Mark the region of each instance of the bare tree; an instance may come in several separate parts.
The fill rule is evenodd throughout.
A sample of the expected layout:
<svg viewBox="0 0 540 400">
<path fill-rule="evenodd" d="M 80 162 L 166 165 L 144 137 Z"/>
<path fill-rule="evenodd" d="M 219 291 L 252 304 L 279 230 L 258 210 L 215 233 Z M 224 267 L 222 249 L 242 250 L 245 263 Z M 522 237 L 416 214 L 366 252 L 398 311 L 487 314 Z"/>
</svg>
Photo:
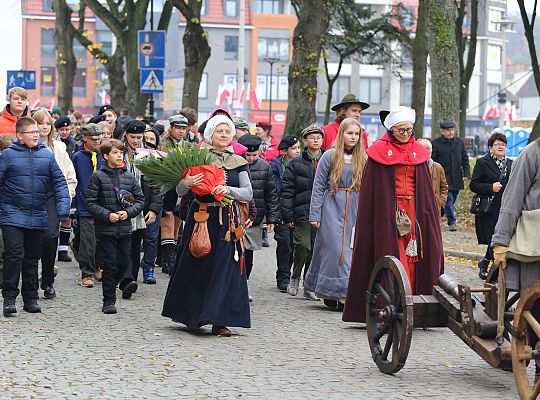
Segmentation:
<svg viewBox="0 0 540 400">
<path fill-rule="evenodd" d="M 186 20 L 186 25 L 183 37 L 185 70 L 184 68 L 184 81 L 182 106 L 198 110 L 198 97 L 199 89 L 205 67 L 211 54 L 211 50 L 208 41 L 207 34 L 204 30 L 201 24 L 201 16 L 202 0 L 172 0 L 172 4 L 180 11 Z"/>
<path fill-rule="evenodd" d="M 531 61 L 535 83 L 538 92 L 540 95 L 540 69 L 536 47 L 534 40 L 534 29 L 538 0 L 534 0 L 534 5 L 532 9 L 532 13 L 529 18 L 525 5 L 525 0 L 517 0 L 520 10 L 521 17 L 523 22 L 525 32 L 525 36 L 527 40 Z M 540 137 L 540 110 L 533 125 L 533 129 L 529 138 L 529 143 Z"/>
<path fill-rule="evenodd" d="M 458 12 L 457 13 L 455 33 L 458 47 L 458 56 L 460 75 L 459 110 L 460 114 L 458 135 L 465 136 L 465 130 L 467 114 L 467 106 L 469 94 L 469 85 L 474 70 L 476 53 L 478 29 L 478 12 L 479 0 L 455 0 Z M 470 32 L 468 35 L 464 30 L 463 22 L 467 14 L 470 20 Z"/>
<path fill-rule="evenodd" d="M 412 103 L 411 107 L 416 111 L 416 120 L 414 128 L 417 136 L 422 138 L 424 125 L 424 116 L 426 92 L 427 61 L 428 55 L 428 26 L 429 12 L 429 0 L 419 0 L 416 27 L 416 32 L 412 49 L 413 76 L 412 89 Z"/>
<path fill-rule="evenodd" d="M 57 52 L 56 64 L 58 73 L 58 91 L 57 96 L 58 100 L 58 104 L 64 115 L 66 116 L 73 103 L 73 84 L 77 67 L 77 62 L 74 55 L 73 46 L 74 34 L 71 22 L 72 9 L 67 5 L 66 0 L 54 0 L 53 6 L 56 16 L 55 31 L 54 35 Z"/>
<path fill-rule="evenodd" d="M 429 29 L 430 33 L 429 48 L 430 62 L 432 81 L 432 127 L 442 120 L 459 121 L 459 88 L 460 80 L 458 54 L 455 34 L 456 12 L 453 0 L 430 0 L 429 11 Z M 433 136 L 436 130 L 431 130 Z"/>
<path fill-rule="evenodd" d="M 298 19 L 293 35 L 293 51 L 291 63 L 289 67 L 288 78 L 289 85 L 288 92 L 288 105 L 285 132 L 299 136 L 302 129 L 316 121 L 315 105 L 317 93 L 317 83 L 318 67 L 324 42 L 324 37 L 328 32 L 330 16 L 330 10 L 334 3 L 324 0 L 290 0 Z"/>
</svg>

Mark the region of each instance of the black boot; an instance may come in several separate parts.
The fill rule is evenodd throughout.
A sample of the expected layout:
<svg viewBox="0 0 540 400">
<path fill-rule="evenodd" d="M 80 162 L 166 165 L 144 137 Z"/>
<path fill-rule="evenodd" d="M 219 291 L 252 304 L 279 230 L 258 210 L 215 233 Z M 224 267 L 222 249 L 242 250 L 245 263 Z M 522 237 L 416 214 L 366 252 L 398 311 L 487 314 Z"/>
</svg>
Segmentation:
<svg viewBox="0 0 540 400">
<path fill-rule="evenodd" d="M 4 299 L 3 308 L 3 315 L 6 317 L 11 316 L 9 315 L 13 314 L 17 313 L 17 311 L 15 303 L 15 298 L 6 298 Z"/>
<path fill-rule="evenodd" d="M 58 251 L 58 261 L 65 262 L 70 262 L 73 260 L 69 256 L 67 251 Z"/>
<path fill-rule="evenodd" d="M 263 247 L 269 247 L 269 243 L 268 232 L 266 224 L 265 224 L 263 228 L 262 246 Z"/>
<path fill-rule="evenodd" d="M 491 261 L 484 258 L 478 263 L 479 271 L 478 276 L 483 280 L 485 280 L 487 278 L 488 274 L 489 265 Z"/>
<path fill-rule="evenodd" d="M 43 296 L 46 299 L 51 299 L 56 297 L 56 293 L 54 288 L 52 284 L 50 285 L 46 285 L 44 289 Z"/>
<path fill-rule="evenodd" d="M 173 243 L 169 243 L 162 245 L 162 272 L 166 274 L 171 274 L 174 267 L 175 260 L 176 254 L 176 245 Z"/>
<path fill-rule="evenodd" d="M 36 299 L 27 299 L 29 300 L 24 300 L 23 310 L 28 312 L 31 313 L 41 313 L 41 308 L 38 303 Z"/>
</svg>

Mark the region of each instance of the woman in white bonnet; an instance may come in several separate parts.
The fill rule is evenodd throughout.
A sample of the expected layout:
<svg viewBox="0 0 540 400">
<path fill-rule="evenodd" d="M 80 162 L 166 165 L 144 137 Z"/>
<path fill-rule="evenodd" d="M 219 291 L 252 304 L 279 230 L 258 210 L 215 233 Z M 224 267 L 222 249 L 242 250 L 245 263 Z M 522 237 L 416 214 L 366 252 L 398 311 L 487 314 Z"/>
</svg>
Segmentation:
<svg viewBox="0 0 540 400">
<path fill-rule="evenodd" d="M 229 227 L 229 217 L 235 218 L 232 213 L 233 207 L 221 207 L 212 195 L 196 196 L 190 207 L 184 229 L 184 233 L 179 252 L 167 291 L 162 314 L 186 325 L 188 329 L 197 329 L 205 325 L 212 325 L 212 335 L 230 336 L 231 332 L 228 327 L 250 328 L 250 314 L 246 274 L 240 263 L 242 252 L 239 242 L 225 240 Z M 237 201 L 248 202 L 252 199 L 252 190 L 245 159 L 236 155 L 230 144 L 235 134 L 234 124 L 227 116 L 217 115 L 209 120 L 204 131 L 204 145 L 216 158 L 215 164 L 225 170 L 226 184 L 214 187 L 213 194 L 227 193 Z M 194 215 L 205 202 L 209 216 L 207 224 L 212 251 L 206 256 L 199 258 L 194 257 L 189 250 L 189 244 L 195 225 Z M 179 196 L 185 196 L 193 186 L 200 185 L 204 180 L 203 174 L 192 175 L 188 173 L 176 188 Z"/>
<path fill-rule="evenodd" d="M 343 320 L 354 322 L 365 322 L 366 314 L 366 292 L 372 269 L 377 261 L 384 256 L 391 255 L 400 260 L 407 274 L 412 294 L 431 294 L 433 286 L 443 271 L 443 256 L 438 207 L 427 162 L 431 154 L 415 140 L 413 126 L 415 119 L 415 111 L 407 107 L 399 107 L 391 111 L 380 111 L 381 121 L 387 130 L 383 136 L 367 149 L 368 159 L 364 172 L 360 189 L 353 256 Z"/>
</svg>

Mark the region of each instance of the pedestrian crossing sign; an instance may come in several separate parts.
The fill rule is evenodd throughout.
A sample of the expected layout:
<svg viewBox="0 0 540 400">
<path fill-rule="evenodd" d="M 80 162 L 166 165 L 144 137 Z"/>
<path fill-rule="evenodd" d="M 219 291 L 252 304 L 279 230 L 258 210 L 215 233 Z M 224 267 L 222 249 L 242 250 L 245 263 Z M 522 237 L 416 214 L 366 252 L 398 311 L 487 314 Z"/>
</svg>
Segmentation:
<svg viewBox="0 0 540 400">
<path fill-rule="evenodd" d="M 140 93 L 164 93 L 164 69 L 140 69 Z"/>
</svg>

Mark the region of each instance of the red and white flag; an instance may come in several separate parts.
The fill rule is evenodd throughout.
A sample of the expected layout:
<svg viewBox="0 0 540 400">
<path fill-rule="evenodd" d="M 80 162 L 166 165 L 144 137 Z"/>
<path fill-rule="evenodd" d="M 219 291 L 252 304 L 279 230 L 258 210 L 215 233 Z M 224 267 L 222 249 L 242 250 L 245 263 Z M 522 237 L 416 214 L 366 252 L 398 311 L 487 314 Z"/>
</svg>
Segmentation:
<svg viewBox="0 0 540 400">
<path fill-rule="evenodd" d="M 244 86 L 242 86 L 241 89 L 238 99 L 238 103 L 242 104 L 242 103 L 244 99 L 245 93 Z"/>
<path fill-rule="evenodd" d="M 229 97 L 230 93 L 226 88 L 219 84 L 218 89 L 215 104 L 217 106 L 219 106 Z"/>
<path fill-rule="evenodd" d="M 54 109 L 55 103 L 55 98 L 53 97 L 50 102 L 49 109 L 50 110 L 52 111 L 53 107 Z"/>
<path fill-rule="evenodd" d="M 230 87 L 228 88 L 229 94 L 227 98 L 227 102 L 228 106 L 232 106 L 233 104 L 234 99 L 236 95 L 236 91 L 234 87 Z"/>
<path fill-rule="evenodd" d="M 488 104 L 486 107 L 485 111 L 482 118 L 485 122 L 486 121 L 490 118 L 495 119 L 499 118 L 500 114 L 500 112 L 499 107 Z"/>
<path fill-rule="evenodd" d="M 250 94 L 250 98 L 251 108 L 254 109 L 260 109 L 261 105 L 261 98 L 262 98 L 260 89 L 258 87 L 256 88 L 251 90 Z"/>
<path fill-rule="evenodd" d="M 509 122 L 513 122 L 515 120 L 516 114 L 516 110 L 517 112 L 515 105 L 513 105 L 509 102 L 507 102 L 505 106 L 505 116 L 507 121 Z"/>
<path fill-rule="evenodd" d="M 40 107 L 41 106 L 41 102 L 39 98 L 37 99 L 36 99 L 34 103 L 32 105 L 31 110 L 34 110 Z"/>
</svg>

